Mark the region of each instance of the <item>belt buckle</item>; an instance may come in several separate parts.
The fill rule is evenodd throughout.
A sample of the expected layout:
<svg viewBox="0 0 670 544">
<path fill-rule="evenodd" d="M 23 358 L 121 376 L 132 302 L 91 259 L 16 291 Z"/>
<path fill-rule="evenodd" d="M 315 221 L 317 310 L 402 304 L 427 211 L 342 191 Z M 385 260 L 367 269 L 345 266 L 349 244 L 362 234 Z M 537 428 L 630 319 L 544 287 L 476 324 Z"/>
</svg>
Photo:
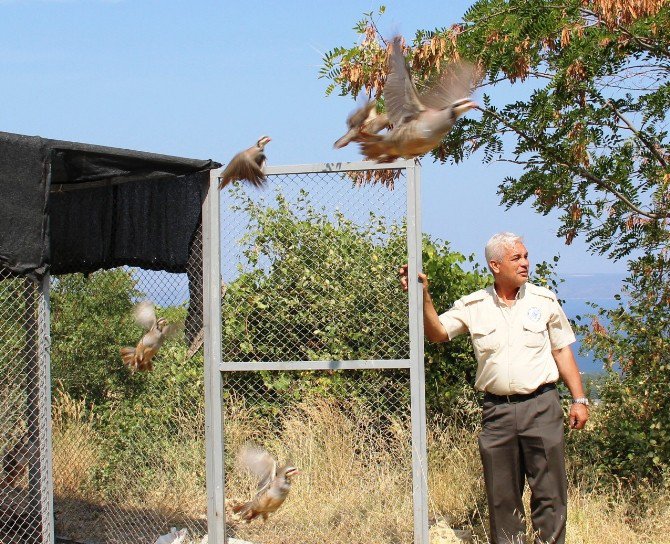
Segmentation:
<svg viewBox="0 0 670 544">
<path fill-rule="evenodd" d="M 513 402 L 511 398 L 511 395 L 505 395 L 505 397 L 507 401 L 508 404 L 514 403 Z"/>
</svg>

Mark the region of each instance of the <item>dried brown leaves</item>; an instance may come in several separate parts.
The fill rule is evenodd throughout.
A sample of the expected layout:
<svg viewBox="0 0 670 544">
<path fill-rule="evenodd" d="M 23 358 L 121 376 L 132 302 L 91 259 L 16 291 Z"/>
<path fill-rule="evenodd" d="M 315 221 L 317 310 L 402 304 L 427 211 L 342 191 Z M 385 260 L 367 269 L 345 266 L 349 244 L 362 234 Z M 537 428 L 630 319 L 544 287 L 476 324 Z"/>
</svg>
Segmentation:
<svg viewBox="0 0 670 544">
<path fill-rule="evenodd" d="M 340 65 L 340 79 L 350 83 L 352 94 L 356 95 L 364 89 L 367 96 L 381 98 L 387 72 L 387 52 L 380 44 L 377 38 L 377 32 L 374 26 L 368 26 L 365 31 L 364 38 L 360 46 L 360 55 L 352 59 L 342 58 Z"/>
<path fill-rule="evenodd" d="M 641 18 L 656 15 L 663 6 L 667 4 L 667 0 L 583 0 L 582 5 L 587 8 L 592 9 L 596 14 L 600 16 L 605 24 L 611 28 L 623 25 L 628 25 Z"/>
<path fill-rule="evenodd" d="M 395 181 L 400 178 L 401 170 L 397 169 L 390 169 L 386 170 L 375 170 L 349 171 L 345 174 L 354 182 L 355 187 L 360 187 L 369 184 L 380 184 L 391 190 L 393 190 L 395 186 Z"/>
<path fill-rule="evenodd" d="M 514 48 L 514 60 L 507 66 L 503 66 L 502 69 L 512 84 L 518 79 L 523 82 L 529 76 L 531 60 L 529 52 L 530 46 L 530 37 L 525 37 L 527 38 Z"/>
</svg>

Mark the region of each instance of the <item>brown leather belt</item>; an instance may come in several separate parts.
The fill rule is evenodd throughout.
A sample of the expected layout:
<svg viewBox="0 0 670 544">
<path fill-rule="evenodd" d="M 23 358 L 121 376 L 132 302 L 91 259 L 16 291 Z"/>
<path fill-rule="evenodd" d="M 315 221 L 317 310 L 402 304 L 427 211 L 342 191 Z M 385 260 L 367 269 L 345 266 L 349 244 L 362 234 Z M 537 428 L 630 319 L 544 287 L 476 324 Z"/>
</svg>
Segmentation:
<svg viewBox="0 0 670 544">
<path fill-rule="evenodd" d="M 522 402 L 538 396 L 548 391 L 556 389 L 555 383 L 548 383 L 539 387 L 533 392 L 526 394 L 498 395 L 486 392 L 484 396 L 484 402 L 505 403 L 513 403 Z"/>
</svg>

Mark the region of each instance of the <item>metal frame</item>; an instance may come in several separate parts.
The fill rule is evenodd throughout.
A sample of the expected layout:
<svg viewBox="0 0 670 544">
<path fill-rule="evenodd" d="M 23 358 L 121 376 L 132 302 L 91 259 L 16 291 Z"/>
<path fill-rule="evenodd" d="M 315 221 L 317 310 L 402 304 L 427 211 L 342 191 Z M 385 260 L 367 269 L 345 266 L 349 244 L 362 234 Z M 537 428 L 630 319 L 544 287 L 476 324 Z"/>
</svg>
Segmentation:
<svg viewBox="0 0 670 544">
<path fill-rule="evenodd" d="M 223 449 L 224 451 L 222 389 L 222 372 L 273 370 L 321 370 L 410 369 L 412 439 L 413 500 L 414 518 L 414 544 L 425 544 L 429 543 L 428 520 L 426 428 L 424 356 L 422 308 L 422 292 L 417 281 L 409 281 L 409 320 L 410 358 L 395 360 L 301 361 L 261 362 L 221 362 L 221 322 L 219 216 L 218 176 L 221 170 L 213 170 L 210 176 L 210 189 L 203 208 L 204 277 L 205 283 L 205 356 L 208 502 L 209 544 L 225 544 Z M 277 175 L 376 170 L 405 169 L 407 173 L 407 241 L 409 277 L 416 278 L 421 266 L 422 240 L 420 206 L 420 165 L 414 160 L 380 164 L 366 162 L 346 163 L 324 163 L 266 167 L 265 175 Z"/>
<path fill-rule="evenodd" d="M 50 322 L 51 313 L 50 302 L 50 274 L 46 273 L 39 288 L 38 317 L 38 342 L 39 358 L 42 369 L 40 373 L 44 384 L 40 384 L 43 404 L 41 412 L 45 420 L 44 434 L 42 451 L 46 453 L 40 456 L 40 472 L 46 476 L 42 478 L 42 519 L 47 521 L 47 527 L 43 529 L 43 535 L 49 543 L 55 543 L 54 504 L 53 468 L 52 426 L 51 407 L 51 364 L 50 353 L 51 349 Z"/>
<path fill-rule="evenodd" d="M 218 179 L 222 169 L 210 171 L 208 191 L 202 206 L 203 240 L 204 326 L 204 354 L 206 458 L 208 540 L 209 544 L 222 544 L 226 543 L 224 491 L 224 426 L 222 404 L 223 372 L 270 370 L 327 370 L 410 369 L 412 440 L 414 535 L 415 544 L 428 544 L 427 466 L 423 353 L 422 292 L 417 282 L 409 281 L 410 358 L 397 360 L 295 361 L 256 363 L 236 362 L 221 363 L 220 221 Z M 340 171 L 405 169 L 407 173 L 407 239 L 409 278 L 416 278 L 421 264 L 420 166 L 414 161 L 397 161 L 391 164 L 349 163 L 326 163 L 268 167 L 265 174 L 331 173 Z M 50 327 L 49 276 L 39 285 L 39 358 L 44 382 L 41 386 L 44 413 L 49 414 L 42 450 L 48 453 L 42 457 L 40 470 L 43 476 L 42 519 L 53 520 L 53 493 L 51 433 L 50 360 Z M 44 536 L 52 544 L 55 540 L 53 522 L 48 524 Z"/>
<path fill-rule="evenodd" d="M 414 169 L 417 164 L 414 160 L 399 160 L 392 163 L 372 163 L 363 161 L 353 162 L 342 162 L 320 163 L 291 165 L 277 166 L 267 166 L 263 169 L 266 175 L 300 174 L 309 173 L 332 173 L 344 171 L 388 170 L 397 169 Z"/>
<path fill-rule="evenodd" d="M 208 543 L 213 544 L 222 544 L 226 543 L 225 528 L 224 479 L 224 442 L 222 411 L 222 376 L 219 371 L 221 364 L 221 316 L 220 263 L 220 231 L 218 177 L 223 169 L 210 170 L 208 190 L 202 208 L 203 242 L 204 354 L 206 461 L 206 474 L 208 505 Z"/>
<path fill-rule="evenodd" d="M 408 168 L 408 216 L 407 220 L 408 242 L 409 315 L 410 335 L 410 359 L 412 364 L 410 372 L 412 437 L 414 529 L 415 544 L 429 544 L 427 485 L 427 457 L 425 391 L 423 328 L 423 290 L 419 288 L 419 283 L 411 280 L 420 272 L 422 252 L 422 238 L 420 204 L 420 168 L 413 167 Z"/>
</svg>

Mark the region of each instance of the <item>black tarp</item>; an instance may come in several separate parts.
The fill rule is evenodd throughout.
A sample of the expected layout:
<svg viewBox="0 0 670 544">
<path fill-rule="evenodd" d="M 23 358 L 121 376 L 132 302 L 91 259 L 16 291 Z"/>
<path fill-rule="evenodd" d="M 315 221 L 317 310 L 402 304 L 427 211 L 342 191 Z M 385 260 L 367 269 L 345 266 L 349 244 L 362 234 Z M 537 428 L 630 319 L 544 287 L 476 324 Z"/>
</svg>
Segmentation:
<svg viewBox="0 0 670 544">
<path fill-rule="evenodd" d="M 189 247 L 200 221 L 201 204 L 207 189 L 208 171 L 221 165 L 210 160 L 195 160 L 135 151 L 33 137 L 0 132 L 0 266 L 17 273 L 38 279 L 47 271 L 53 273 L 86 272 L 123 265 L 131 265 L 149 269 L 185 272 L 189 254 Z"/>
</svg>

